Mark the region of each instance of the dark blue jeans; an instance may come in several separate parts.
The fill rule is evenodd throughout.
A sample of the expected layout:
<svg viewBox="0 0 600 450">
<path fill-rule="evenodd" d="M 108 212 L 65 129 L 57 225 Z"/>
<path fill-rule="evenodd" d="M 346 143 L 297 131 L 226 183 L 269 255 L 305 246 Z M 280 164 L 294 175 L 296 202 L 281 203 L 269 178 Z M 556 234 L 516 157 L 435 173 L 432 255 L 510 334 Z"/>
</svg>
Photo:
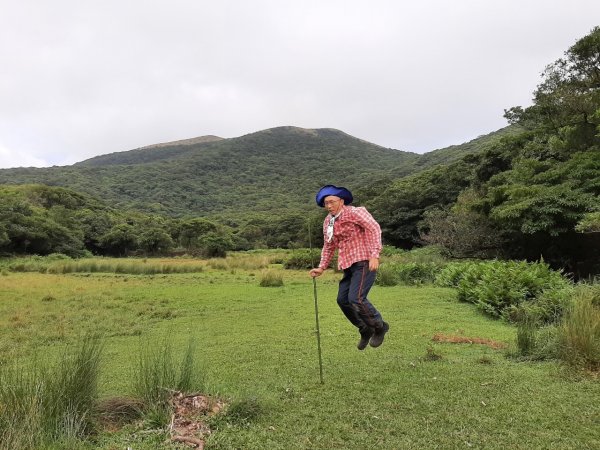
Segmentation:
<svg viewBox="0 0 600 450">
<path fill-rule="evenodd" d="M 376 278 L 376 271 L 369 271 L 369 261 L 361 261 L 355 263 L 344 271 L 344 275 L 339 284 L 339 288 L 337 302 L 343 313 L 352 324 L 358 328 L 361 334 L 372 334 L 373 330 L 383 327 L 383 320 L 380 314 L 367 298 L 367 296 Z"/>
</svg>

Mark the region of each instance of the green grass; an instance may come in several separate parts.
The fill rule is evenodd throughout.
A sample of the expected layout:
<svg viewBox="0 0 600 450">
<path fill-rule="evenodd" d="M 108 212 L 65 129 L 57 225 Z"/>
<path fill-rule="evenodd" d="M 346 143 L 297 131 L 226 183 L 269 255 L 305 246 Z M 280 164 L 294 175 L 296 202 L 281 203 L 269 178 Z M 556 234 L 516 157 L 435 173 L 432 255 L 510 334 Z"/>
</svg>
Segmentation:
<svg viewBox="0 0 600 450">
<path fill-rule="evenodd" d="M 600 385 L 594 377 L 573 378 L 554 362 L 519 362 L 483 345 L 432 343 L 432 336 L 437 333 L 486 338 L 514 345 L 517 328 L 485 317 L 471 304 L 459 303 L 453 289 L 428 287 L 373 287 L 371 299 L 392 327 L 381 348 L 356 351 L 358 335 L 339 310 L 335 301 L 339 275 L 329 271 L 317 280 L 325 383 L 320 385 L 315 331 L 313 284 L 306 271 L 287 271 L 271 266 L 283 277 L 284 286 L 265 289 L 259 285 L 260 269 L 237 267 L 209 267 L 200 273 L 155 275 L 9 273 L 0 279 L 0 356 L 6 364 L 19 355 L 45 354 L 53 358 L 85 332 L 98 331 L 107 336 L 98 389 L 102 398 L 132 394 L 131 371 L 136 364 L 140 341 L 168 336 L 177 365 L 183 359 L 191 336 L 196 343 L 196 355 L 203 372 L 206 391 L 229 401 L 233 410 L 210 419 L 214 432 L 207 440 L 206 449 L 389 449 L 457 448 L 514 449 L 557 448 L 590 449 L 599 447 Z M 120 431 L 100 434 L 89 448 L 107 449 L 132 447 L 138 449 L 166 448 L 160 431 L 142 433 L 133 425 Z"/>
</svg>

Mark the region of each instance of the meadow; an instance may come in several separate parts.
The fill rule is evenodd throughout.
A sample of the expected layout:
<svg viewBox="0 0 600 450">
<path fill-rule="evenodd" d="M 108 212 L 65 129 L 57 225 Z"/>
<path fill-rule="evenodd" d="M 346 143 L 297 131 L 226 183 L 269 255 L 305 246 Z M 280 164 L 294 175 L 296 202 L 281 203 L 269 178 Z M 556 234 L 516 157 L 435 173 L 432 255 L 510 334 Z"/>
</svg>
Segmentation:
<svg viewBox="0 0 600 450">
<path fill-rule="evenodd" d="M 103 348 L 98 383 L 100 399 L 132 395 L 132 379 L 139 353 L 149 344 L 168 341 L 177 357 L 183 355 L 189 342 L 193 342 L 202 382 L 197 388 L 229 405 L 242 405 L 242 414 L 216 414 L 207 420 L 212 431 L 206 435 L 206 449 L 451 449 L 458 448 L 503 449 L 600 449 L 600 385 L 593 375 L 575 374 L 554 361 L 536 362 L 510 357 L 516 338 L 516 326 L 484 316 L 471 304 L 458 302 L 455 289 L 427 286 L 375 286 L 370 296 L 391 326 L 382 347 L 356 350 L 358 335 L 340 312 L 335 301 L 339 274 L 329 271 L 317 281 L 324 376 L 324 383 L 320 384 L 315 329 L 313 284 L 305 270 L 284 270 L 273 255 L 259 254 L 217 260 L 128 260 L 129 268 L 105 273 L 88 269 L 57 270 L 59 260 L 51 271 L 16 272 L 3 269 L 0 278 L 0 367 L 39 360 L 58 361 L 62 352 L 90 334 L 102 335 Z M 78 442 L 79 448 L 120 449 L 190 448 L 169 442 L 163 428 L 140 420 L 121 427 L 100 428 L 88 441 Z M 266 275 L 279 277 L 284 283 L 278 287 L 261 287 L 261 281 Z M 149 271 L 131 269 L 144 266 L 163 267 Z M 461 343 L 433 339 L 441 336 Z M 177 271 L 176 266 L 191 266 Z"/>
</svg>

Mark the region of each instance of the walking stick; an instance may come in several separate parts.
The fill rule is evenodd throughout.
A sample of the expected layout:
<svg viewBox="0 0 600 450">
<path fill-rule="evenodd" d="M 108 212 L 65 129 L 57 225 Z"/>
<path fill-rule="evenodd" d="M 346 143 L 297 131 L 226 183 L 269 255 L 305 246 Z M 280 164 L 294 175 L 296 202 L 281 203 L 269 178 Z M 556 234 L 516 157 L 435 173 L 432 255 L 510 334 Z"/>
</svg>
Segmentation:
<svg viewBox="0 0 600 450">
<path fill-rule="evenodd" d="M 321 350 L 320 329 L 319 320 L 318 305 L 317 288 L 316 277 L 312 277 L 313 281 L 314 302 L 315 308 L 316 333 L 317 339 L 318 358 L 319 364 L 320 383 L 324 385 L 323 374 L 322 355 Z M 310 218 L 308 223 L 309 237 L 309 245 L 311 258 L 312 260 L 312 237 L 311 233 Z M 314 268 L 314 261 L 311 262 Z"/>
<path fill-rule="evenodd" d="M 316 277 L 313 277 L 314 296 L 315 308 L 316 329 L 317 341 L 318 355 L 319 363 L 320 383 L 324 384 L 323 377 L 322 354 L 321 353 L 320 333 L 318 307 Z"/>
</svg>

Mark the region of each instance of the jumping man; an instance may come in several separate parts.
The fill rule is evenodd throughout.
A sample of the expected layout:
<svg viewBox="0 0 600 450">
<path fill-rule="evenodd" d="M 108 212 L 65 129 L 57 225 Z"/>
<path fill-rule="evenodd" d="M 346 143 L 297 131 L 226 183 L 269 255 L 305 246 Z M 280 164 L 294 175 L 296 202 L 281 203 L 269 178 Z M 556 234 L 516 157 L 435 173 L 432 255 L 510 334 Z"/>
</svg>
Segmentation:
<svg viewBox="0 0 600 450">
<path fill-rule="evenodd" d="M 361 337 L 357 346 L 359 350 L 364 350 L 370 342 L 371 347 L 377 347 L 382 344 L 389 327 L 380 314 L 367 298 L 368 293 L 374 282 L 379 264 L 379 255 L 382 247 L 380 226 L 365 208 L 349 206 L 353 200 L 351 192 L 347 188 L 326 185 L 315 195 L 318 206 L 327 208 L 329 213 L 323 223 L 324 242 L 319 266 L 310 270 L 310 276 L 319 277 L 329 265 L 337 248 L 338 252 L 338 269 L 343 270 L 344 274 L 339 284 L 337 303 L 349 321 L 358 328 Z"/>
</svg>

